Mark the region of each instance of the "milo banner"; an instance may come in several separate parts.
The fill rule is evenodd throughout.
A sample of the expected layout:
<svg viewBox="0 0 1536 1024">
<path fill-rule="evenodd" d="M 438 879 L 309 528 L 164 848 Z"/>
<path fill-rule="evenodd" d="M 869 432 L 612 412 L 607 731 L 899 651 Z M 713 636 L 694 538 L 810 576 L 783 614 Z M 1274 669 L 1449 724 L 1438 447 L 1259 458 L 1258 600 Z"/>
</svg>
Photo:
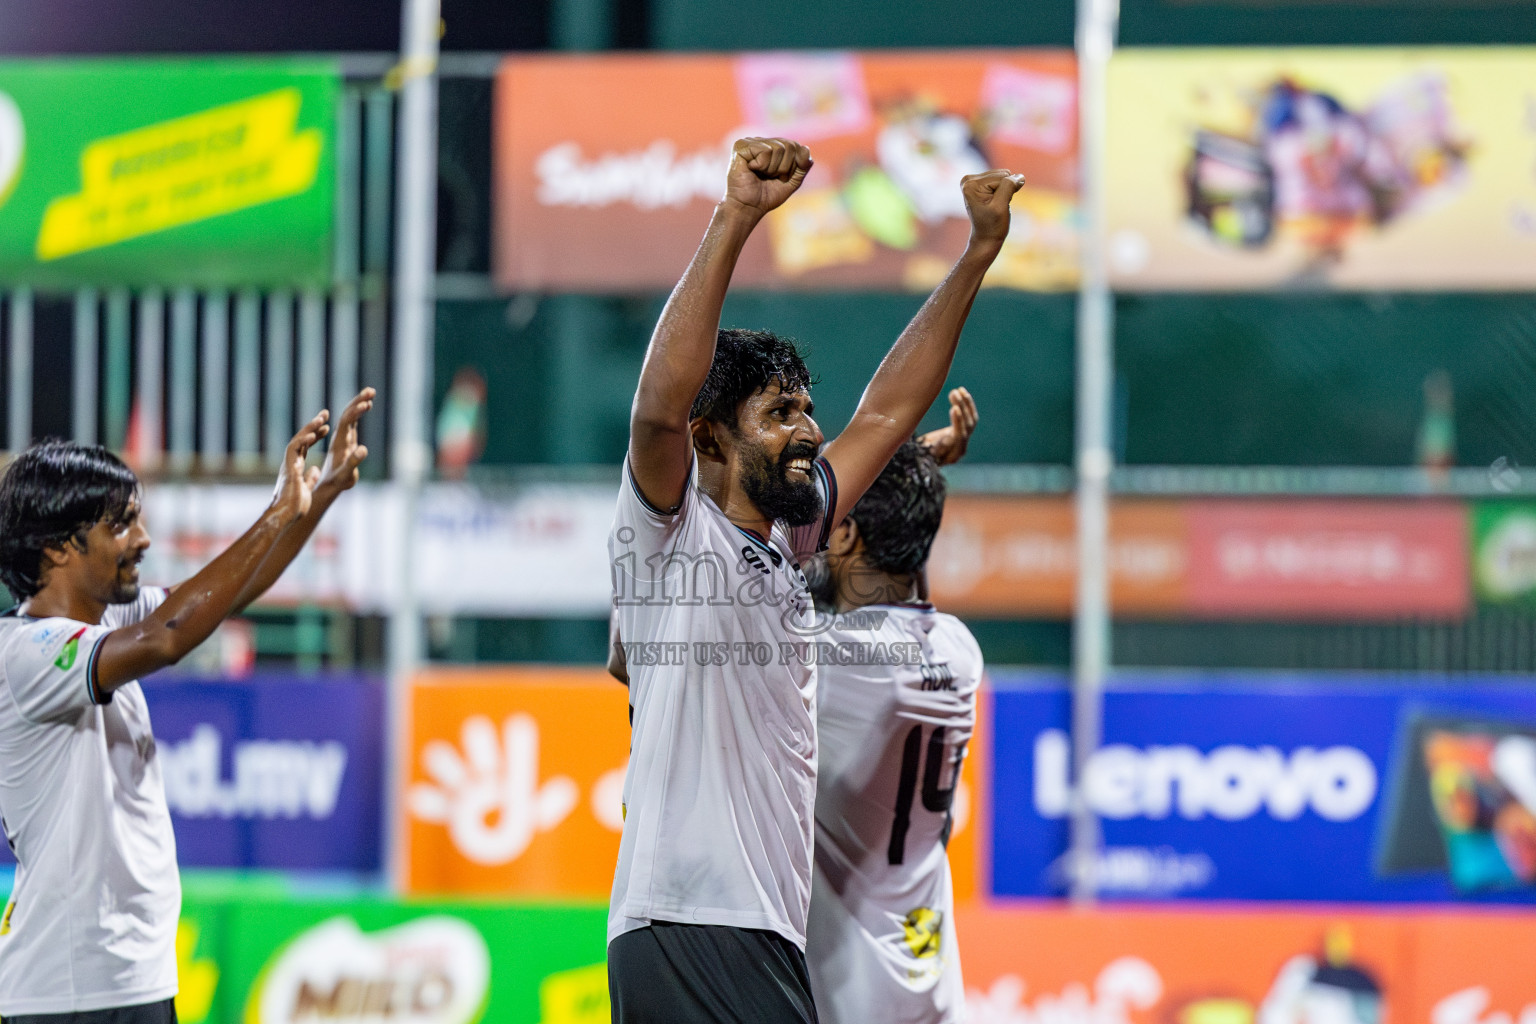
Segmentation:
<svg viewBox="0 0 1536 1024">
<path fill-rule="evenodd" d="M 281 895 L 204 899 L 188 892 L 178 942 L 181 988 L 177 1011 L 182 1024 L 277 1024 L 336 1020 L 370 1024 L 405 1021 L 415 1024 L 609 1024 L 605 953 L 606 908 L 599 906 L 514 906 L 490 904 L 407 904 L 381 899 L 347 901 L 295 899 Z"/>
<path fill-rule="evenodd" d="M 328 280 L 334 183 L 332 144 L 339 73 L 331 63 L 309 60 L 139 60 L 0 61 L 0 283 L 65 289 L 83 285 L 321 286 Z"/>
<path fill-rule="evenodd" d="M 955 914 L 966 988 L 965 1015 L 970 1024 L 1458 1024 L 1528 1024 L 1536 1015 L 1536 973 L 1529 970 L 1536 923 L 1528 914 L 1304 907 L 1193 909 L 1116 907 L 1093 910 L 1033 903 L 1001 905 L 960 904 Z M 610 1020 L 605 961 L 605 910 L 599 903 L 575 906 L 303 900 L 279 893 L 234 896 L 204 895 L 193 885 L 186 896 L 178 944 L 180 985 L 176 1008 L 182 1024 L 292 1024 L 340 1021 L 363 1024 L 607 1024 Z"/>
</svg>

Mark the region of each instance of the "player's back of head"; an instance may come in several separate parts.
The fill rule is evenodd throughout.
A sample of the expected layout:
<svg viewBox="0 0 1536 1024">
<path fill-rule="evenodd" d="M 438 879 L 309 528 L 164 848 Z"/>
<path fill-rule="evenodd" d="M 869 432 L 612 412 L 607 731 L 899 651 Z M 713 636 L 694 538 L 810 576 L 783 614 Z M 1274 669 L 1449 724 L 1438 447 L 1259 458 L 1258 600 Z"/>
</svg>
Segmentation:
<svg viewBox="0 0 1536 1024">
<path fill-rule="evenodd" d="M 72 539 L 83 542 L 84 536 L 97 522 L 124 517 L 138 495 L 141 482 L 119 458 L 104 447 L 50 439 L 28 448 L 9 465 L 0 481 L 0 580 L 17 600 L 33 596 L 41 587 L 43 550 L 60 548 Z"/>
<path fill-rule="evenodd" d="M 942 518 L 946 492 L 945 481 L 937 461 L 928 448 L 915 440 L 908 440 L 898 449 L 884 469 L 848 514 L 857 526 L 867 562 L 874 568 L 887 573 L 904 575 L 917 572 L 926 562 Z"/>
<path fill-rule="evenodd" d="M 809 390 L 814 380 L 794 342 L 768 331 L 733 328 L 723 328 L 718 331 L 714 355 L 707 377 L 691 408 L 690 419 L 701 418 L 736 429 L 738 408 L 745 399 L 775 383 L 785 392 Z"/>
</svg>

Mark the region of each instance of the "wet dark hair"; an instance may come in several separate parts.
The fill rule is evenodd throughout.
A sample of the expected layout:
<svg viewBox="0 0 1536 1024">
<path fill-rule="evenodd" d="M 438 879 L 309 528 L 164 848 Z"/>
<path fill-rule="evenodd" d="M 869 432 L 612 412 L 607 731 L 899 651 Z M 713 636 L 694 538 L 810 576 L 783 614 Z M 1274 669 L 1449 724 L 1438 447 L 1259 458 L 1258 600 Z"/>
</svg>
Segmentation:
<svg viewBox="0 0 1536 1024">
<path fill-rule="evenodd" d="M 83 547 L 87 532 L 99 521 L 122 522 L 141 490 L 137 476 L 116 456 L 103 447 L 51 439 L 32 446 L 14 460 L 0 479 L 0 580 L 17 600 L 31 597 L 42 588 L 42 557 L 45 549 L 60 549 L 72 540 Z"/>
<path fill-rule="evenodd" d="M 921 443 L 910 439 L 900 447 L 885 468 L 848 514 L 857 525 L 867 561 L 878 570 L 894 574 L 910 574 L 919 570 L 927 560 L 942 518 L 946 492 L 945 480 L 932 453 Z"/>
<path fill-rule="evenodd" d="M 737 410 L 743 400 L 777 382 L 784 392 L 807 391 L 815 382 L 794 342 L 767 331 L 726 328 L 718 330 L 714 356 L 704 384 L 694 402 L 689 419 L 701 418 L 726 425 L 734 430 L 737 424 Z"/>
</svg>

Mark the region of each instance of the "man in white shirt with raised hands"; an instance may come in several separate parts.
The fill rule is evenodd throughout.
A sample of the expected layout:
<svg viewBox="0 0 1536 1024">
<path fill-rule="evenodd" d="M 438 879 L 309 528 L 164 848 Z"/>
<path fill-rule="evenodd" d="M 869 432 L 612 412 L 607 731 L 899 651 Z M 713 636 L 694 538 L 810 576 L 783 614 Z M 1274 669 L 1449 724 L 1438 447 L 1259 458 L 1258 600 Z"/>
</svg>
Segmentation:
<svg viewBox="0 0 1536 1024">
<path fill-rule="evenodd" d="M 748 138 L 735 142 L 725 190 L 701 245 L 662 313 L 646 355 L 632 410 L 628 457 L 611 540 L 616 634 L 623 638 L 632 713 L 632 753 L 624 793 L 626 815 L 609 914 L 609 982 L 615 1022 L 759 1021 L 800 1022 L 816 1020 L 803 951 L 810 894 L 816 771 L 815 674 L 801 630 L 815 627 L 800 562 L 815 552 L 915 428 L 940 391 L 980 282 L 1008 236 L 1010 200 L 1023 178 L 998 169 L 958 181 L 973 226 L 967 249 L 881 362 L 844 433 L 827 445 L 811 414 L 810 375 L 792 343 L 764 331 L 720 330 L 719 320 L 733 268 L 753 228 L 800 187 L 813 163 L 807 148 L 789 140 Z"/>
<path fill-rule="evenodd" d="M 21 604 L 0 620 L 0 815 L 18 865 L 15 886 L 0 921 L 0 1014 L 8 1024 L 174 1024 L 177 981 L 176 937 L 181 893 L 162 771 L 139 677 L 174 664 L 209 637 L 218 625 L 269 589 L 298 553 L 336 497 L 354 485 L 367 450 L 357 442 L 357 420 L 372 406 L 373 389 L 364 389 L 341 415 L 323 466 L 306 468 L 306 455 L 330 430 L 325 410 L 304 426 L 287 445 L 271 504 L 251 528 L 197 574 L 170 589 L 140 586 L 137 566 L 151 542 L 141 515 L 140 482 L 130 469 L 104 448 L 59 441 L 42 442 L 19 455 L 0 480 L 0 578 Z"/>
</svg>

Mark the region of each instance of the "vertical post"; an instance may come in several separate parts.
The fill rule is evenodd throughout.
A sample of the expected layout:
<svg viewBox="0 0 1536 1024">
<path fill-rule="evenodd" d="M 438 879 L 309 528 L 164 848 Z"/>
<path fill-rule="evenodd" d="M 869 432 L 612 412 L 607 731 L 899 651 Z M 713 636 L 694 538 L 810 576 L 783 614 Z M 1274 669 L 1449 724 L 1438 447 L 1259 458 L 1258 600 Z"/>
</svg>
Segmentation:
<svg viewBox="0 0 1536 1024">
<path fill-rule="evenodd" d="M 389 624 L 390 703 L 393 747 L 388 792 L 393 863 L 388 866 L 395 885 L 403 880 L 401 856 L 405 828 L 397 813 L 408 751 L 408 687 L 421 653 L 421 612 L 414 585 L 416 506 L 429 462 L 427 424 L 432 382 L 437 131 L 437 65 L 440 18 L 440 0 L 404 0 L 402 13 L 395 260 L 395 369 L 390 460 L 400 499 L 403 534 L 398 549 L 397 593 Z"/>
<path fill-rule="evenodd" d="M 190 469 L 195 448 L 196 375 L 196 295 L 190 288 L 180 288 L 172 299 L 168 448 L 172 472 L 185 473 Z"/>
<path fill-rule="evenodd" d="M 291 292 L 281 290 L 270 293 L 267 297 L 264 448 L 265 461 L 270 468 L 280 464 L 287 443 L 294 431 L 293 396 L 293 297 Z"/>
<path fill-rule="evenodd" d="M 254 291 L 243 291 L 236 299 L 234 328 L 235 336 L 235 367 L 233 387 L 233 434 L 232 445 L 236 472 L 253 472 L 260 464 L 260 409 L 259 400 L 261 384 L 260 295 Z"/>
<path fill-rule="evenodd" d="M 360 426 L 361 439 L 375 452 L 383 452 L 387 423 L 384 419 L 393 401 L 391 382 L 387 378 L 388 362 L 389 301 L 388 274 L 390 256 L 392 179 L 391 158 L 394 133 L 392 118 L 396 106 L 393 94 L 380 88 L 368 92 L 365 102 L 366 143 L 364 152 L 360 295 L 362 300 L 360 362 L 361 380 L 381 389 L 372 414 Z M 386 461 L 376 456 L 362 466 L 365 476 L 381 475 Z"/>
<path fill-rule="evenodd" d="M 93 444 L 98 442 L 99 361 L 99 300 L 95 289 L 81 289 L 75 295 L 73 323 L 73 353 L 72 432 L 75 441 L 84 444 Z"/>
<path fill-rule="evenodd" d="M 305 421 L 325 407 L 325 298 L 320 292 L 306 291 L 301 295 L 298 337 L 299 354 L 297 388 L 298 401 L 297 416 L 300 421 Z M 339 416 L 341 409 L 332 409 L 333 416 Z"/>
<path fill-rule="evenodd" d="M 32 432 L 33 349 L 33 297 L 30 287 L 17 287 L 11 294 L 9 347 L 10 365 L 7 446 L 12 453 L 20 453 L 30 444 Z"/>
<path fill-rule="evenodd" d="M 201 414 L 200 464 L 205 472 L 220 473 L 225 469 L 228 448 L 227 433 L 229 378 L 229 309 L 228 292 L 216 289 L 205 295 L 203 307 L 202 344 L 202 387 L 203 399 Z"/>
<path fill-rule="evenodd" d="M 1081 277 L 1077 324 L 1076 479 L 1077 582 L 1074 614 L 1072 720 L 1074 779 L 1069 860 L 1072 898 L 1080 904 L 1096 900 L 1100 836 L 1099 821 L 1087 804 L 1083 783 L 1085 764 L 1101 742 L 1103 685 L 1109 662 L 1109 480 L 1113 459 L 1111 444 L 1113 358 L 1112 337 L 1112 299 L 1108 284 L 1105 245 L 1105 155 L 1107 70 L 1117 30 L 1118 0 L 1077 0 L 1076 44 L 1079 72 L 1079 137 L 1083 218 Z"/>
<path fill-rule="evenodd" d="M 131 296 L 127 289 L 118 288 L 108 293 L 106 307 L 105 435 L 101 441 L 108 447 L 120 451 L 125 447 L 132 391 L 131 372 Z"/>
<path fill-rule="evenodd" d="M 163 439 L 165 311 L 163 293 L 157 289 L 148 289 L 140 296 L 138 332 L 138 384 L 137 395 L 139 464 L 145 472 L 153 472 L 160 467 Z"/>
<path fill-rule="evenodd" d="M 358 280 L 361 241 L 360 223 L 362 188 L 360 141 L 360 97 L 354 90 L 344 89 L 338 100 L 336 143 L 337 180 L 335 221 L 334 280 L 331 302 L 330 348 L 331 408 L 338 412 L 358 389 L 358 352 L 359 330 Z"/>
</svg>

